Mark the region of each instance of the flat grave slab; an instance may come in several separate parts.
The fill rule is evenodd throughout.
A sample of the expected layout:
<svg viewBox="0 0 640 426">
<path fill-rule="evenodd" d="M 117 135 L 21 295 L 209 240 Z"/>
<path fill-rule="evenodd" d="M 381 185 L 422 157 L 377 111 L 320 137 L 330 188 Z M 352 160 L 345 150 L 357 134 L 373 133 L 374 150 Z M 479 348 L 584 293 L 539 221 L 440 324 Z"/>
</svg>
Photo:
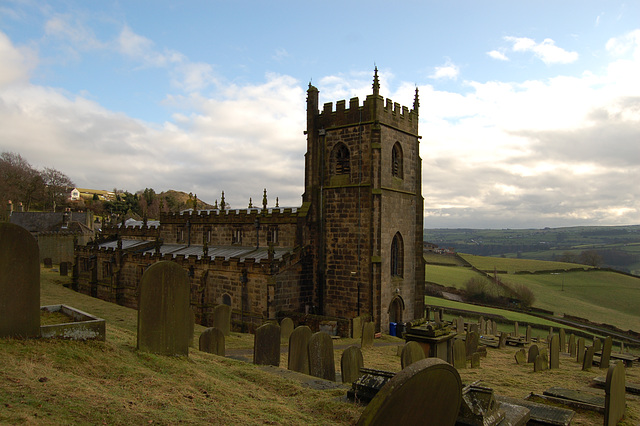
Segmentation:
<svg viewBox="0 0 640 426">
<path fill-rule="evenodd" d="M 633 394 L 640 395 L 640 384 L 638 384 L 626 382 L 625 385 L 626 392 L 629 393 Z M 604 388 L 606 383 L 606 378 L 605 376 L 601 376 L 593 379 L 593 382 L 599 387 Z"/>
<path fill-rule="evenodd" d="M 502 404 L 510 404 L 524 407 L 530 410 L 529 411 L 530 421 L 536 424 L 558 426 L 569 426 L 575 414 L 573 410 L 550 406 L 548 405 L 531 401 L 496 395 L 496 400 Z"/>
</svg>

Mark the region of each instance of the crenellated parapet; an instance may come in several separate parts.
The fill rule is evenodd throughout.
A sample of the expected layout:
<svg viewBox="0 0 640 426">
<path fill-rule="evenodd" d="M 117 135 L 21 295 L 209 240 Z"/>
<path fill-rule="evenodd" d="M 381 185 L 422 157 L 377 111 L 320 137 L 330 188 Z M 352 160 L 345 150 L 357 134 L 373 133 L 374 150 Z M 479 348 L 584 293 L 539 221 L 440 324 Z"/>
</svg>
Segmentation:
<svg viewBox="0 0 640 426">
<path fill-rule="evenodd" d="M 177 213 L 161 213 L 160 218 L 161 225 L 172 224 L 185 224 L 188 222 L 193 225 L 198 224 L 213 224 L 217 225 L 234 224 L 254 224 L 257 218 L 264 223 L 295 223 L 298 218 L 298 208 L 270 208 L 266 209 L 254 208 L 247 208 L 249 209 L 211 210 L 188 211 Z"/>
</svg>

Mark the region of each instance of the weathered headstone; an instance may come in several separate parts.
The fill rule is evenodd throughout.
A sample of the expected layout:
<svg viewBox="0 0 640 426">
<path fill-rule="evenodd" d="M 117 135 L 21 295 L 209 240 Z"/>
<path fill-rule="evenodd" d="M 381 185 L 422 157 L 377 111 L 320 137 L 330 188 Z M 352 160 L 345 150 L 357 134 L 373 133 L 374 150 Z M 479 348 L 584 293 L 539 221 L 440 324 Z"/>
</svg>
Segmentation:
<svg viewBox="0 0 640 426">
<path fill-rule="evenodd" d="M 596 352 L 600 352 L 602 348 L 602 343 L 600 339 L 599 338 L 595 338 L 594 337 L 592 346 L 594 347 L 594 351 Z"/>
<path fill-rule="evenodd" d="M 576 341 L 575 336 L 573 333 L 569 335 L 568 344 L 568 351 L 570 355 L 570 356 L 575 357 L 576 355 Z"/>
<path fill-rule="evenodd" d="M 9 223 L 0 223 L 0 337 L 40 337 L 40 274 L 39 251 L 38 245 L 34 237 L 25 229 L 17 225 Z"/>
<path fill-rule="evenodd" d="M 609 367 L 607 374 L 605 385 L 605 407 L 604 426 L 614 426 L 624 417 L 626 396 L 625 395 L 625 369 L 623 363 L 620 362 Z"/>
<path fill-rule="evenodd" d="M 342 383 L 354 383 L 360 376 L 360 370 L 364 365 L 363 357 L 361 349 L 356 346 L 351 346 L 343 351 L 341 358 L 341 375 Z"/>
<path fill-rule="evenodd" d="M 539 349 L 539 355 L 542 359 L 542 370 L 546 370 L 549 369 L 549 357 L 548 353 L 547 348 L 543 347 Z"/>
<path fill-rule="evenodd" d="M 577 339 L 576 356 L 576 362 L 580 364 L 582 364 L 584 359 L 585 351 L 585 339 L 581 337 Z"/>
<path fill-rule="evenodd" d="M 526 364 L 527 356 L 525 352 L 524 348 L 522 348 L 515 352 L 515 359 L 517 364 L 520 365 Z"/>
<path fill-rule="evenodd" d="M 142 351 L 163 355 L 188 355 L 188 348 L 193 336 L 193 313 L 190 307 L 190 282 L 186 271 L 175 262 L 167 261 L 159 261 L 147 268 L 141 279 L 138 307 L 137 348 Z"/>
<path fill-rule="evenodd" d="M 414 341 L 408 341 L 404 346 L 401 353 L 401 368 L 403 369 L 412 364 L 420 360 L 425 358 L 425 354 L 423 349 L 419 343 Z"/>
<path fill-rule="evenodd" d="M 289 339 L 288 356 L 288 369 L 290 370 L 299 372 L 305 374 L 309 374 L 309 357 L 308 346 L 312 333 L 311 329 L 307 326 L 299 326 L 294 329 Z"/>
<path fill-rule="evenodd" d="M 289 341 L 290 336 L 294 329 L 294 324 L 292 319 L 287 317 L 283 318 L 280 324 L 281 338 L 281 343 L 288 343 Z"/>
<path fill-rule="evenodd" d="M 53 265 L 52 262 L 52 258 L 44 258 L 43 261 L 44 267 L 47 268 L 51 269 Z"/>
<path fill-rule="evenodd" d="M 354 317 L 352 320 L 352 338 L 359 339 L 362 337 L 363 321 L 363 317 L 359 316 L 358 317 Z"/>
<path fill-rule="evenodd" d="M 266 323 L 256 329 L 254 339 L 253 363 L 259 365 L 268 365 L 279 366 L 280 362 L 280 326 L 273 323 Z"/>
<path fill-rule="evenodd" d="M 471 367 L 472 369 L 479 368 L 480 366 L 480 353 L 476 352 L 477 353 L 472 354 L 471 359 Z"/>
<path fill-rule="evenodd" d="M 212 326 L 222 331 L 225 336 L 229 336 L 231 327 L 231 307 L 225 304 L 221 304 L 215 306 L 213 310 L 213 317 Z"/>
<path fill-rule="evenodd" d="M 466 349 L 465 344 L 461 339 L 456 339 L 453 344 L 453 366 L 457 369 L 466 369 L 467 364 Z"/>
<path fill-rule="evenodd" d="M 519 325 L 517 321 L 515 321 L 514 324 L 514 335 L 516 338 L 519 337 Z"/>
<path fill-rule="evenodd" d="M 332 338 L 326 332 L 316 332 L 310 337 L 308 346 L 309 356 L 309 374 L 315 377 L 322 378 L 326 380 L 335 381 L 335 364 Z"/>
<path fill-rule="evenodd" d="M 205 330 L 199 337 L 199 350 L 205 352 L 212 353 L 221 356 L 225 356 L 225 337 L 223 333 L 218 329 L 214 327 L 210 327 Z"/>
<path fill-rule="evenodd" d="M 486 320 L 481 316 L 479 320 L 480 334 L 482 335 L 486 335 Z"/>
<path fill-rule="evenodd" d="M 64 261 L 62 262 L 61 262 L 59 266 L 60 266 L 59 269 L 60 276 L 68 276 L 69 262 Z"/>
<path fill-rule="evenodd" d="M 464 333 L 464 320 L 462 316 L 460 316 L 457 318 L 456 327 L 456 331 L 459 335 L 460 334 Z"/>
<path fill-rule="evenodd" d="M 564 329 L 562 328 L 560 328 L 559 333 L 559 351 L 562 353 L 566 352 L 566 333 Z"/>
<path fill-rule="evenodd" d="M 539 349 L 537 345 L 536 344 L 532 344 L 529 348 L 527 362 L 530 363 L 535 362 L 536 357 L 539 355 Z"/>
<path fill-rule="evenodd" d="M 373 346 L 374 339 L 375 333 L 375 322 L 366 322 L 363 327 L 361 341 L 361 348 L 363 349 L 368 348 Z"/>
<path fill-rule="evenodd" d="M 592 366 L 593 362 L 593 358 L 595 350 L 595 348 L 593 345 L 586 348 L 583 360 L 583 364 L 582 369 L 584 371 L 590 370 Z"/>
<path fill-rule="evenodd" d="M 477 323 L 469 323 L 469 329 L 466 331 L 470 332 L 474 332 L 478 334 L 480 333 L 479 326 L 479 324 Z"/>
<path fill-rule="evenodd" d="M 466 354 L 467 358 L 471 357 L 473 353 L 477 352 L 479 341 L 479 335 L 475 331 L 471 331 L 466 334 L 465 342 L 466 350 Z"/>
<path fill-rule="evenodd" d="M 527 342 L 531 342 L 532 340 L 532 329 L 531 325 L 527 325 L 526 332 L 526 340 Z"/>
<path fill-rule="evenodd" d="M 457 370 L 444 361 L 437 358 L 426 358 L 411 365 L 398 373 L 385 384 L 362 412 L 357 424 L 361 425 L 383 426 L 395 424 L 406 426 L 419 425 L 454 425 L 456 421 L 462 400 L 462 384 Z"/>
<path fill-rule="evenodd" d="M 554 335 L 549 343 L 549 369 L 559 369 L 559 356 L 560 352 L 559 339 L 559 335 Z"/>
<path fill-rule="evenodd" d="M 542 355 L 537 355 L 535 359 L 534 360 L 534 372 L 544 371 L 544 359 Z"/>
<path fill-rule="evenodd" d="M 506 347 L 506 343 L 508 335 L 506 332 L 501 332 L 499 337 L 499 341 L 498 348 L 502 349 Z"/>
<path fill-rule="evenodd" d="M 612 348 L 612 340 L 611 336 L 607 336 L 604 341 L 604 343 L 602 347 L 602 351 L 601 355 L 600 366 L 601 369 L 607 369 L 609 368 L 611 352 Z"/>
<path fill-rule="evenodd" d="M 494 322 L 491 320 L 487 320 L 486 325 L 486 335 L 493 335 L 493 326 Z"/>
<path fill-rule="evenodd" d="M 434 321 L 439 324 L 440 323 L 442 322 L 441 313 L 439 310 L 435 310 L 434 313 Z"/>
</svg>

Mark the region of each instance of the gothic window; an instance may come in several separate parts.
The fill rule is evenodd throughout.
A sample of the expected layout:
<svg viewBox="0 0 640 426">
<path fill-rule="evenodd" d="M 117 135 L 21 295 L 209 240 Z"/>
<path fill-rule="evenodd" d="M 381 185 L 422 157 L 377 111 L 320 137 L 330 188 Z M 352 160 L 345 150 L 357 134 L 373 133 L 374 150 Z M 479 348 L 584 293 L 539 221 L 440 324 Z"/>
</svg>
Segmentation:
<svg viewBox="0 0 640 426">
<path fill-rule="evenodd" d="M 392 150 L 392 175 L 401 179 L 403 178 L 403 162 L 402 149 L 399 143 L 396 142 Z"/>
<path fill-rule="evenodd" d="M 242 230 L 239 228 L 235 228 L 237 229 L 233 229 L 232 240 L 232 244 L 241 244 L 242 242 Z"/>
<path fill-rule="evenodd" d="M 231 306 L 231 297 L 230 295 L 225 293 L 222 297 L 222 302 L 224 305 Z"/>
<path fill-rule="evenodd" d="M 273 227 L 269 227 L 267 237 L 267 242 L 270 243 L 277 244 L 278 242 L 278 228 L 275 226 L 271 226 Z"/>
<path fill-rule="evenodd" d="M 339 143 L 334 147 L 332 155 L 333 165 L 333 173 L 337 175 L 350 174 L 350 154 L 347 146 L 342 143 Z"/>
<path fill-rule="evenodd" d="M 210 245 L 211 241 L 212 232 L 210 228 L 205 228 L 204 242 L 205 242 Z"/>
<path fill-rule="evenodd" d="M 391 246 L 391 276 L 402 277 L 403 275 L 404 262 L 403 255 L 403 241 L 400 233 L 396 233 L 393 239 Z"/>
<path fill-rule="evenodd" d="M 177 230 L 176 241 L 179 242 L 183 242 L 184 240 L 184 229 L 183 227 L 179 227 Z"/>
</svg>

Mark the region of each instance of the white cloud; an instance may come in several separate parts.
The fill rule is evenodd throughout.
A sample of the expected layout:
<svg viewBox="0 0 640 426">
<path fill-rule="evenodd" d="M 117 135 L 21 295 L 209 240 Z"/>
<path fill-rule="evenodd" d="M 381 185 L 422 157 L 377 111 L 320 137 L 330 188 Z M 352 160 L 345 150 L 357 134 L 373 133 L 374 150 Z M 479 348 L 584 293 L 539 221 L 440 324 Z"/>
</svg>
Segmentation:
<svg viewBox="0 0 640 426">
<path fill-rule="evenodd" d="M 500 60 L 503 61 L 507 61 L 510 59 L 502 52 L 497 50 L 494 50 L 487 52 L 487 56 L 488 55 L 494 59 Z"/>
<path fill-rule="evenodd" d="M 435 67 L 434 71 L 429 77 L 433 79 L 447 79 L 456 80 L 460 73 L 460 70 L 458 66 L 453 63 L 448 59 L 445 64 L 441 66 Z"/>
<path fill-rule="evenodd" d="M 514 37 L 508 36 L 503 38 L 512 44 L 512 50 L 515 52 L 531 52 L 547 65 L 559 63 L 564 64 L 575 62 L 579 56 L 577 52 L 568 51 L 560 47 L 556 46 L 554 41 L 548 38 L 539 43 L 537 43 L 532 39 L 524 37 Z"/>
<path fill-rule="evenodd" d="M 37 58 L 35 54 L 31 49 L 25 48 L 19 48 L 14 46 L 11 41 L 4 33 L 0 31 L 0 88 L 7 85 L 18 83 L 24 83 L 28 81 L 30 72 L 37 63 Z"/>
</svg>

